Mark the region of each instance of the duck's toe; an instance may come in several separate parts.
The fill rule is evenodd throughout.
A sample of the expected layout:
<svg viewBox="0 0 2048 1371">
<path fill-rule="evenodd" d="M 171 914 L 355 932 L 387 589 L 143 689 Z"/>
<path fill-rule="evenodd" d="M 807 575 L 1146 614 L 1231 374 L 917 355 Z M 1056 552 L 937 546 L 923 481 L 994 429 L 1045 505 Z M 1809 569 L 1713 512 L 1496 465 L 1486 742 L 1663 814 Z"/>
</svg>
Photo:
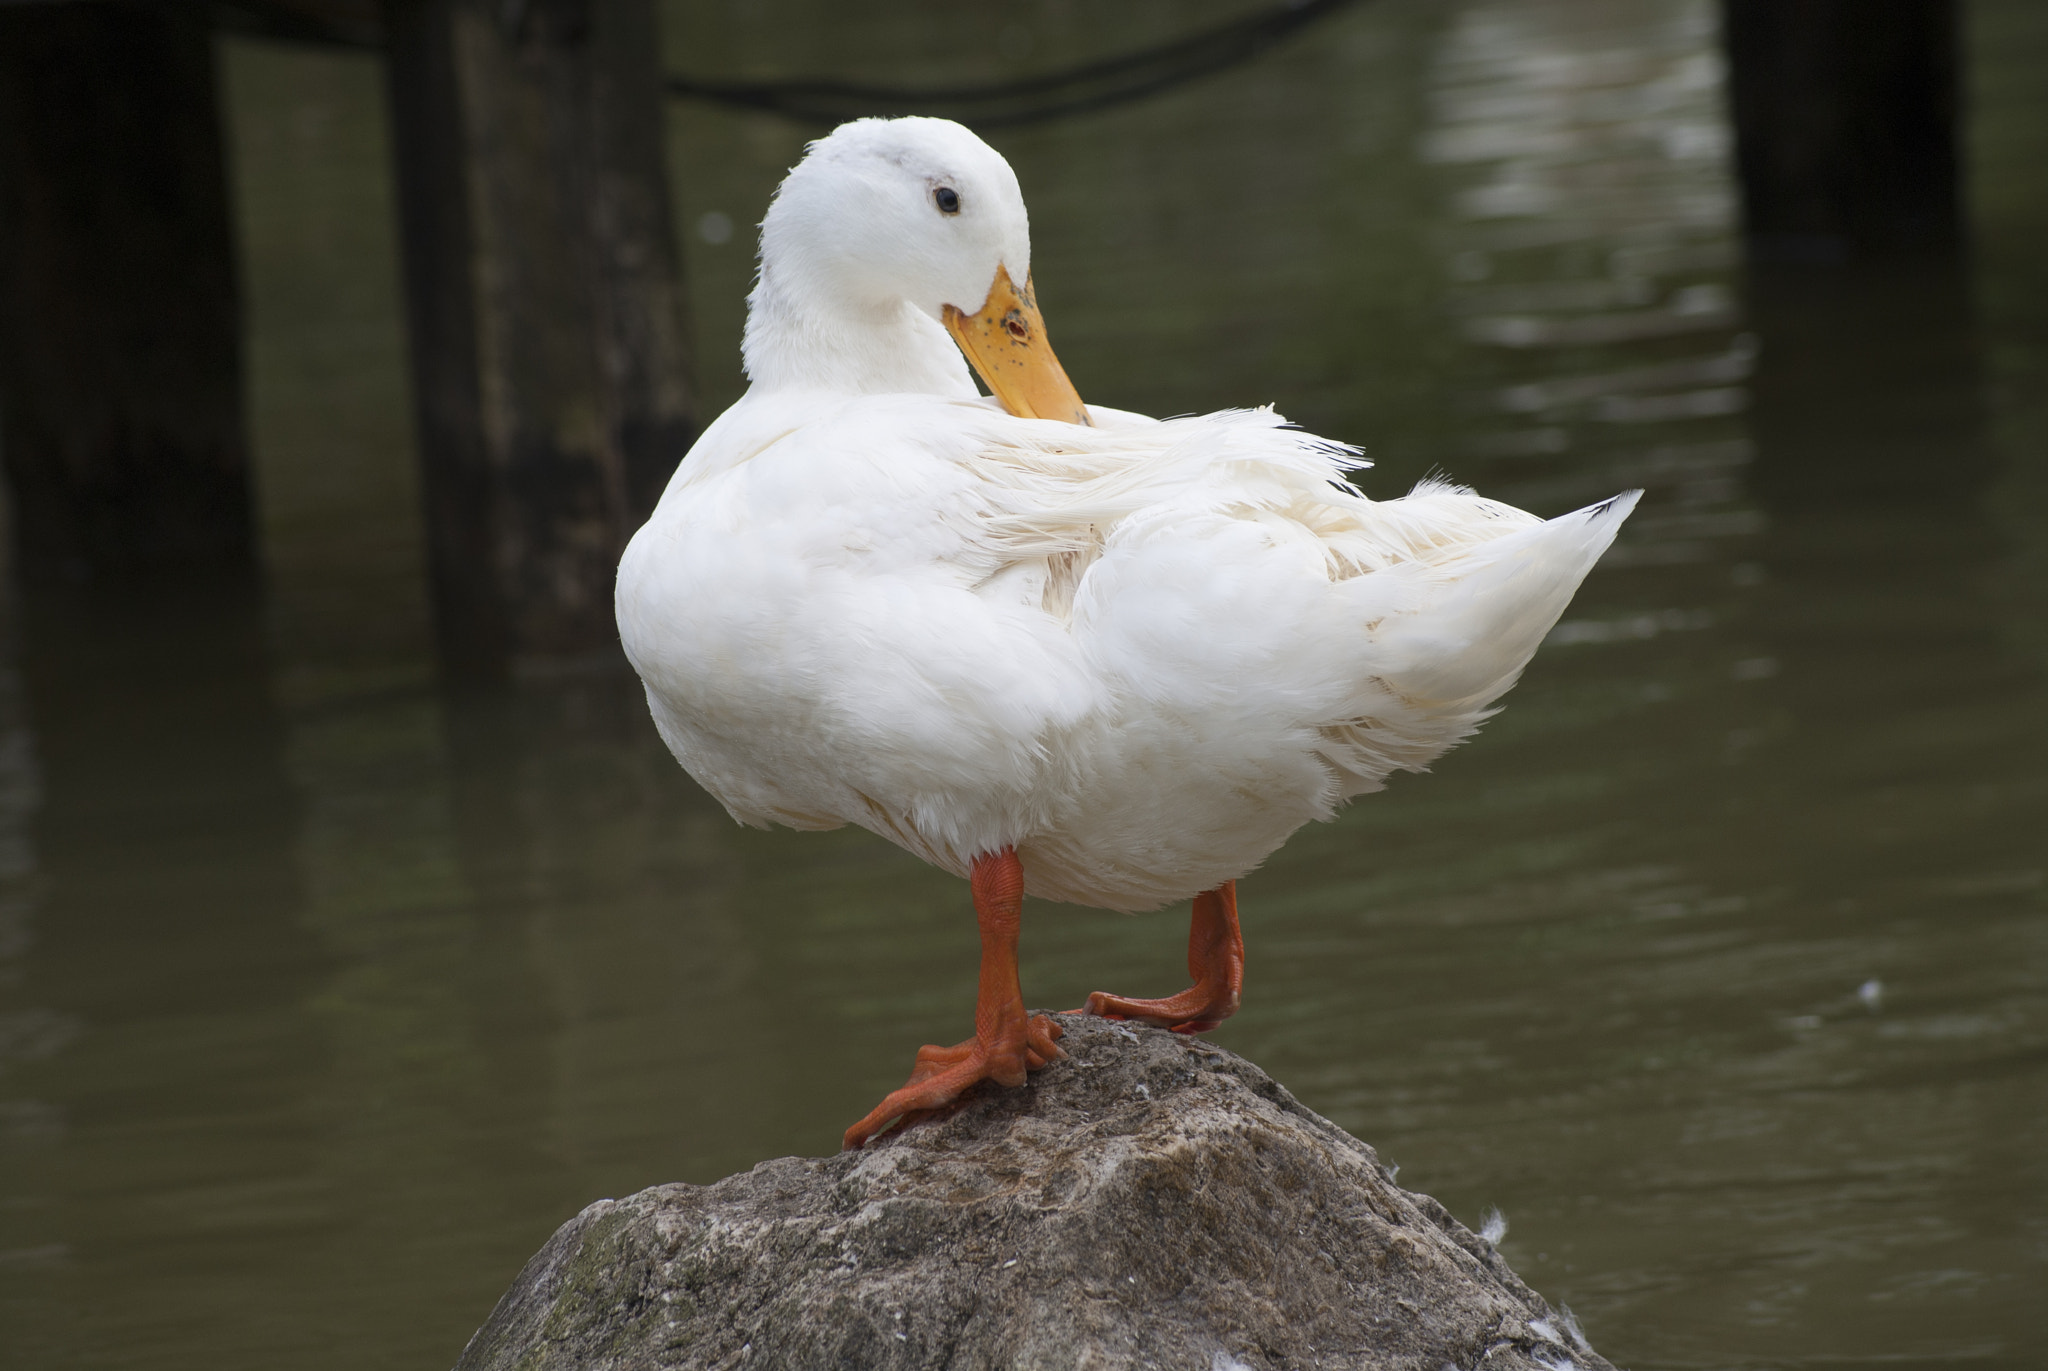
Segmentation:
<svg viewBox="0 0 2048 1371">
<path fill-rule="evenodd" d="M 1098 991 L 1091 994 L 1083 1008 L 1069 1012 L 1119 1020 L 1132 1020 L 1182 1033 L 1199 1033 L 1215 1028 L 1237 1008 L 1237 998 L 1206 985 L 1198 984 L 1174 996 L 1156 999 L 1136 999 Z"/>
<path fill-rule="evenodd" d="M 920 1049 L 908 1083 L 890 1094 L 844 1134 L 843 1148 L 851 1151 L 892 1130 L 922 1121 L 956 1101 L 968 1088 L 986 1078 L 1011 1087 L 1023 1084 L 1028 1073 L 1066 1055 L 1056 1042 L 1064 1030 L 1048 1016 L 1040 1015 L 1024 1019 L 1013 1032 L 998 1031 L 989 1042 L 979 1036 L 951 1046 L 928 1045 Z"/>
<path fill-rule="evenodd" d="M 1244 963 L 1243 943 L 1238 921 L 1234 882 L 1228 882 L 1195 898 L 1192 909 L 1188 964 L 1195 984 L 1176 995 L 1158 999 L 1136 999 L 1098 991 L 1091 994 L 1083 1008 L 1071 1012 L 1119 1020 L 1133 1020 L 1187 1034 L 1212 1030 L 1237 1010 L 1242 987 Z"/>
</svg>

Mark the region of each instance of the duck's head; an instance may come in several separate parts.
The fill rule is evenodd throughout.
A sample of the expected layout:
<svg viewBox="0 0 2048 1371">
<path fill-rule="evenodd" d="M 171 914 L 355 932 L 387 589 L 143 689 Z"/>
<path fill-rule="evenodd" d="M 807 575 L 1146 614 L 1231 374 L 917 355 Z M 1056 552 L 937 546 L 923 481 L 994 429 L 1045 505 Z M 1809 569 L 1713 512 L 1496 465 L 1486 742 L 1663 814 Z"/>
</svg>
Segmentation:
<svg viewBox="0 0 2048 1371">
<path fill-rule="evenodd" d="M 891 357 L 826 358 L 818 353 L 908 353 L 939 344 L 925 320 L 943 326 L 1002 405 L 1015 415 L 1088 423 L 1086 410 L 1050 348 L 1031 287 L 1028 218 L 1015 174 L 1003 158 L 964 126 L 938 118 L 858 120 L 811 144 L 804 159 L 784 180 L 762 226 L 760 279 L 751 301 L 746 360 L 757 380 L 781 359 L 770 352 L 796 353 L 816 367 L 844 360 L 887 383 Z M 892 359 L 904 367 L 937 364 L 913 354 Z M 924 388 L 906 373 L 906 388 Z"/>
</svg>

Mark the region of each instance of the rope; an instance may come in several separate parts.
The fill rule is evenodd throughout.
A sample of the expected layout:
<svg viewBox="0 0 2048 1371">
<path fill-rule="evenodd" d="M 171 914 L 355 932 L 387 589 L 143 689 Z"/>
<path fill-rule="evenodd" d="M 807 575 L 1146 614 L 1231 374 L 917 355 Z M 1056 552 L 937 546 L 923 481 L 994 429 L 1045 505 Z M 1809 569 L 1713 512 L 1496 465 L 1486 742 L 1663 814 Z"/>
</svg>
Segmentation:
<svg viewBox="0 0 2048 1371">
<path fill-rule="evenodd" d="M 1250 61 L 1293 33 L 1357 1 L 1353 0 L 1284 0 L 1278 5 L 1186 37 L 1049 74 L 978 87 L 897 87 L 828 79 L 753 82 L 719 81 L 677 74 L 663 78 L 667 94 L 829 126 L 867 115 L 931 114 L 952 117 L 984 129 L 1045 122 L 1129 103 Z M 258 0 L 224 0 L 213 7 L 217 24 L 224 29 L 272 39 L 362 50 L 381 50 L 386 44 L 381 31 Z"/>
<path fill-rule="evenodd" d="M 672 74 L 664 80 L 668 93 L 830 126 L 866 115 L 929 114 L 955 118 L 983 129 L 1044 122 L 1128 103 L 1249 61 L 1294 32 L 1355 2 L 1351 0 L 1288 0 L 1280 6 L 1146 49 L 1081 65 L 1061 72 L 981 87 L 894 87 L 833 80 L 799 80 L 780 82 L 719 82 Z"/>
</svg>

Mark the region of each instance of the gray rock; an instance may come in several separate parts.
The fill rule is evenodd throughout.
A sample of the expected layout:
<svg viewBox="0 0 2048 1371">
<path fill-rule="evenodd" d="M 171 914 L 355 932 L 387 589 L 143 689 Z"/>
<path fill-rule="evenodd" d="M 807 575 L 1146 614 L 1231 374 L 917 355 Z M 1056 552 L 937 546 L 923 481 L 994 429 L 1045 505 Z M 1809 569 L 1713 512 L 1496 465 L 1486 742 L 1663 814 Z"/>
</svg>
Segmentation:
<svg viewBox="0 0 2048 1371">
<path fill-rule="evenodd" d="M 1251 1063 L 1203 1041 L 1150 1029 L 1073 1016 L 1062 1044 L 1070 1052 L 1015 1091 L 982 1085 L 952 1113 L 835 1158 L 773 1160 L 708 1187 L 672 1184 L 588 1206 L 535 1255 L 466 1349 L 457 1371 L 678 1368 L 1165 1368 L 1218 1371 L 1234 1368 L 1609 1368 L 1492 1249 L 1430 1198 L 1398 1189 L 1372 1149 L 1307 1109 Z"/>
</svg>

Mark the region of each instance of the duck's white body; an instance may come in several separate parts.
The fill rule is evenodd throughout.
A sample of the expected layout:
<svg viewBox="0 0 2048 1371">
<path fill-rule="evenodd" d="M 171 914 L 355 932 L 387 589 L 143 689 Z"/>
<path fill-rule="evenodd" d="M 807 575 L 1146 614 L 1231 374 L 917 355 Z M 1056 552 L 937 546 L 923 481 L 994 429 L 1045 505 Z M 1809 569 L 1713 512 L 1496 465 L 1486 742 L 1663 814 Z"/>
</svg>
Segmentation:
<svg viewBox="0 0 2048 1371">
<path fill-rule="evenodd" d="M 958 875 L 980 855 L 1014 846 L 1032 894 L 1115 909 L 1139 910 L 1213 889 L 1253 868 L 1293 831 L 1402 769 L 1419 769 L 1474 730 L 1516 678 L 1634 502 L 1633 495 L 1549 522 L 1443 484 L 1375 503 L 1345 481 L 1355 458 L 1261 410 L 1161 421 L 1094 408 L 1095 427 L 1012 416 L 976 393 L 950 337 L 931 319 L 936 302 L 880 297 L 855 309 L 818 307 L 778 243 L 778 213 L 804 231 L 801 167 L 771 213 L 747 339 L 752 390 L 703 434 L 620 564 L 617 621 L 663 737 L 689 772 L 742 822 L 820 829 L 855 823 Z M 941 168 L 911 173 L 976 187 L 976 206 L 1003 202 L 1001 179 L 940 138 Z M 1000 221 L 990 233 L 1019 277 L 1017 231 Z"/>
<path fill-rule="evenodd" d="M 761 395 L 757 390 L 705 434 L 621 564 L 618 622 L 663 736 L 688 771 L 743 822 L 823 829 L 854 822 L 963 877 L 975 855 L 1015 845 L 1033 894 L 1117 909 L 1147 909 L 1244 875 L 1297 828 L 1401 769 L 1419 769 L 1469 733 L 1514 681 L 1633 501 L 1548 522 L 1453 488 L 1429 485 L 1401 500 L 1373 503 L 1343 484 L 1344 455 L 1261 411 L 1158 422 L 1102 414 L 1095 430 L 1007 416 L 987 401 L 926 396 Z"/>
</svg>

